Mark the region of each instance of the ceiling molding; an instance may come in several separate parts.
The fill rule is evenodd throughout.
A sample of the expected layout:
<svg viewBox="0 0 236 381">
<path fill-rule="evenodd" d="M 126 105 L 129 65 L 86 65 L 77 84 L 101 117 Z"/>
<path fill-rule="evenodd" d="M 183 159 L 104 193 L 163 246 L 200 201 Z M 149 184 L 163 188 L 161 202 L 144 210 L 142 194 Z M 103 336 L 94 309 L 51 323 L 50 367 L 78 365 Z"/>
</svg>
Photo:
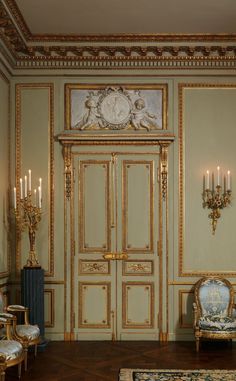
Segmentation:
<svg viewBox="0 0 236 381">
<path fill-rule="evenodd" d="M 206 34 L 202 33 L 196 34 L 175 34 L 171 33 L 169 34 L 165 33 L 161 34 L 115 34 L 97 35 L 93 34 L 75 35 L 67 35 L 59 34 L 55 35 L 51 34 L 32 34 L 19 8 L 14 0 L 5 0 L 7 7 L 26 40 L 30 42 L 91 42 L 89 43 L 98 42 L 185 42 L 226 42 L 224 41 L 232 42 L 236 42 L 236 34 L 232 33 L 233 34 Z"/>
<path fill-rule="evenodd" d="M 32 35 L 21 14 L 14 0 L 0 1 L 0 38 L 12 57 L 11 63 L 13 68 L 70 68 L 117 69 L 121 68 L 150 69 L 184 69 L 188 68 L 231 69 L 236 67 L 236 35 L 232 34 L 212 35 L 207 34 L 189 35 L 184 34 L 178 35 L 169 34 L 161 35 L 146 34 L 142 35 L 131 34 L 127 35 L 94 35 L 68 36 Z"/>
</svg>

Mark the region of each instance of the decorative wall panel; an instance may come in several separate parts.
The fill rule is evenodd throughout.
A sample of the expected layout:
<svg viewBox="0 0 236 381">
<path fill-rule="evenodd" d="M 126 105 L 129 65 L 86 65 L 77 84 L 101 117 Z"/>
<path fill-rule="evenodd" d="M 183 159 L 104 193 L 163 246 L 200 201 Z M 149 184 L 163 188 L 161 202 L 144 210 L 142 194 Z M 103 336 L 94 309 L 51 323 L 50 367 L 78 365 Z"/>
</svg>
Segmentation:
<svg viewBox="0 0 236 381">
<path fill-rule="evenodd" d="M 178 295 L 179 297 L 179 328 L 192 328 L 193 326 L 193 307 L 194 295 L 193 291 L 183 290 L 184 289 L 180 290 Z"/>
<path fill-rule="evenodd" d="M 44 315 L 45 313 L 44 320 L 45 328 L 50 327 L 54 327 L 55 323 L 55 290 L 53 289 L 46 289 L 45 287 L 44 292 Z"/>
<path fill-rule="evenodd" d="M 154 320 L 153 322 L 154 312 L 154 300 L 153 283 L 137 282 L 124 282 L 122 287 L 123 291 L 122 297 L 123 313 L 123 328 L 138 328 L 136 327 L 145 328 L 153 328 Z M 142 303 L 137 302 L 142 300 Z"/>
<path fill-rule="evenodd" d="M 143 275 L 153 275 L 153 261 L 149 260 L 140 261 L 136 260 L 125 260 L 127 261 L 123 261 L 123 275 L 131 275 L 133 276 L 138 275 L 136 276 Z"/>
<path fill-rule="evenodd" d="M 110 262 L 101 260 L 79 260 L 79 274 L 84 275 L 82 274 L 86 275 L 90 274 L 91 275 L 99 275 L 110 274 Z"/>
<path fill-rule="evenodd" d="M 236 236 L 234 232 L 236 206 L 234 202 L 228 207 L 222 210 L 215 234 L 213 235 L 208 215 L 210 211 L 203 208 L 202 194 L 203 190 L 203 175 L 208 170 L 216 173 L 216 166 L 220 166 L 223 173 L 230 169 L 233 183 L 236 177 L 235 167 L 236 157 L 234 145 L 236 138 L 236 131 L 234 127 L 236 118 L 236 110 L 234 106 L 236 101 L 236 84 L 216 84 L 208 82 L 203 84 L 193 83 L 179 84 L 179 133 L 180 165 L 180 184 L 179 245 L 179 276 L 198 276 L 216 274 L 236 277 L 236 272 L 232 266 L 232 260 L 234 256 L 236 243 Z"/>
<path fill-rule="evenodd" d="M 110 312 L 111 300 L 110 283 L 104 282 L 88 283 L 90 282 L 79 282 L 79 327 L 84 328 L 110 328 Z"/>
<path fill-rule="evenodd" d="M 40 177 L 42 178 L 42 197 L 43 201 L 42 208 L 42 220 L 36 235 L 36 249 L 40 263 L 45 270 L 45 276 L 53 276 L 54 266 L 54 179 L 54 151 L 53 140 L 54 136 L 53 125 L 53 84 L 31 83 L 25 84 L 16 84 L 16 179 L 17 193 L 19 198 L 19 179 L 24 176 L 30 168 L 32 172 L 32 189 L 36 188 Z M 25 264 L 29 248 L 28 235 L 23 233 L 21 242 L 17 241 L 16 260 L 16 266 L 17 272 Z"/>
<path fill-rule="evenodd" d="M 122 245 L 124 251 L 130 252 L 153 253 L 153 161 L 143 161 L 127 160 L 123 162 L 123 205 L 122 209 L 123 213 L 123 225 L 122 229 L 123 235 L 123 241 Z M 136 234 L 138 230 L 140 234 Z"/>
<path fill-rule="evenodd" d="M 87 161 L 81 161 L 79 172 L 80 185 L 79 198 L 79 230 L 80 238 L 79 249 L 81 253 L 86 252 L 92 253 L 95 252 L 103 252 L 110 251 L 111 246 L 110 231 L 110 187 L 109 182 L 110 176 L 109 171 L 110 165 L 109 161 L 103 161 L 89 160 Z"/>
</svg>

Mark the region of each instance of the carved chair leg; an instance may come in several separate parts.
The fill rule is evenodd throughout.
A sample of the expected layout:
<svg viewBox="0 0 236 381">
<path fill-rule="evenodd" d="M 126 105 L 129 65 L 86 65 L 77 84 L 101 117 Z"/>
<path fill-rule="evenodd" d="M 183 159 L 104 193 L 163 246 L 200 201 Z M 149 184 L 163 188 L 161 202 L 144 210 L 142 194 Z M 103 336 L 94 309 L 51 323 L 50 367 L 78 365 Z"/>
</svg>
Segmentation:
<svg viewBox="0 0 236 381">
<path fill-rule="evenodd" d="M 22 363 L 21 361 L 18 365 L 18 377 L 20 380 L 21 376 L 21 373 Z"/>
<path fill-rule="evenodd" d="M 25 354 L 24 359 L 24 367 L 25 371 L 27 371 L 28 363 L 28 348 L 25 348 L 24 350 Z"/>
<path fill-rule="evenodd" d="M 5 369 L 0 369 L 0 379 L 1 381 L 5 381 Z"/>
<path fill-rule="evenodd" d="M 199 347 L 200 341 L 199 337 L 196 337 L 196 352 L 199 352 Z"/>
<path fill-rule="evenodd" d="M 34 352 L 35 358 L 37 355 L 37 344 L 35 344 L 35 348 Z"/>
</svg>

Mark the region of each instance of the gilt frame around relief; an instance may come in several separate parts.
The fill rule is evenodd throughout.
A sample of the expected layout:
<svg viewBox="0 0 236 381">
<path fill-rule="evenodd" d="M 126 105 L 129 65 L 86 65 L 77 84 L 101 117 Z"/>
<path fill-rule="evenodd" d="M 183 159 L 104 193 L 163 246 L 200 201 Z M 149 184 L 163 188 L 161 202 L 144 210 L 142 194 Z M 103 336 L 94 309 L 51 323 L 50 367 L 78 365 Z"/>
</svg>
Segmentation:
<svg viewBox="0 0 236 381">
<path fill-rule="evenodd" d="M 158 131 L 167 129 L 167 84 L 143 85 L 89 85 L 65 84 L 65 96 L 66 116 L 65 120 L 66 130 L 80 131 L 81 133 L 92 131 L 97 133 L 112 132 L 117 131 L 121 133 L 126 132 L 134 134 L 140 131 L 148 133 L 158 133 Z"/>
</svg>

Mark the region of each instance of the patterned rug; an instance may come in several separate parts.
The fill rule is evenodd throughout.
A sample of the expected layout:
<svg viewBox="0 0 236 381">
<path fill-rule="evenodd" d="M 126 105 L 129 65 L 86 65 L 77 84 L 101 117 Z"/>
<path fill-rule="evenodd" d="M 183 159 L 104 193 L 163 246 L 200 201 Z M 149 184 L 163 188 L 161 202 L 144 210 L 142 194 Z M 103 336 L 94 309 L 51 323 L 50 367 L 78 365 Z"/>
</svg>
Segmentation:
<svg viewBox="0 0 236 381">
<path fill-rule="evenodd" d="M 161 370 L 153 369 L 120 369 L 119 381 L 236 381 L 236 370 L 177 370 L 159 369 Z"/>
</svg>

